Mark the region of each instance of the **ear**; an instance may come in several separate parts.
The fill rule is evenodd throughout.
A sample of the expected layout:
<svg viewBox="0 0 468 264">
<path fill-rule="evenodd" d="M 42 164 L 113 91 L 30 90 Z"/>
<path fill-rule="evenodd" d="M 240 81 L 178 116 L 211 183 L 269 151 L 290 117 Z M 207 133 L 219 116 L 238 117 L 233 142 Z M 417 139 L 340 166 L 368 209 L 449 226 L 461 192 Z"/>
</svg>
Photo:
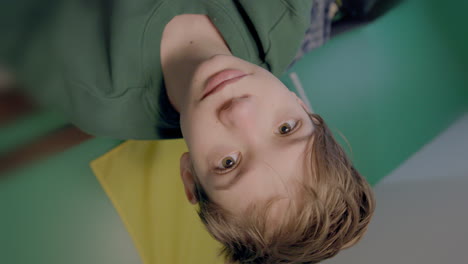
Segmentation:
<svg viewBox="0 0 468 264">
<path fill-rule="evenodd" d="M 310 113 L 314 113 L 313 112 L 310 107 L 305 104 L 302 99 L 299 98 L 295 93 L 291 91 L 292 94 L 294 94 L 294 96 L 298 102 L 303 108 L 306 112 Z"/>
<path fill-rule="evenodd" d="M 184 187 L 185 193 L 189 202 L 193 204 L 195 204 L 198 202 L 195 194 L 196 190 L 195 186 L 194 177 L 191 170 L 192 165 L 191 164 L 191 160 L 190 156 L 188 152 L 186 152 L 181 155 L 180 160 L 180 174 Z"/>
</svg>

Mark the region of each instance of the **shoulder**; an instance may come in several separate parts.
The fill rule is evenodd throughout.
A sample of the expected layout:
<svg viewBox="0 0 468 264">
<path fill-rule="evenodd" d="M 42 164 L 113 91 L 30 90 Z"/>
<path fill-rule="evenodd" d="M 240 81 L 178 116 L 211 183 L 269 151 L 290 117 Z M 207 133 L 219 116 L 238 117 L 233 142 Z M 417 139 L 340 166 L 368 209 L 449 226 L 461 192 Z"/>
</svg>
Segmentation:
<svg viewBox="0 0 468 264">
<path fill-rule="evenodd" d="M 304 19 L 308 20 L 310 15 L 310 11 L 312 7 L 314 0 L 257 0 L 253 1 L 249 0 L 239 0 L 239 3 L 246 9 L 254 10 L 258 12 L 258 13 L 252 15 L 266 16 L 264 15 L 273 14 L 279 12 L 287 12 L 291 15 L 296 17 L 300 19 Z"/>
<path fill-rule="evenodd" d="M 255 33 L 258 37 L 258 48 L 261 49 L 260 56 L 265 65 L 274 75 L 278 76 L 282 74 L 293 60 L 305 35 L 305 33 L 310 24 L 310 12 L 313 4 L 313 0 L 258 0 L 254 1 L 246 0 L 238 0 L 241 6 L 245 12 L 247 21 L 248 19 L 255 29 Z"/>
<path fill-rule="evenodd" d="M 292 12 L 299 16 L 307 18 L 310 14 L 310 10 L 312 7 L 314 1 L 312 0 L 295 0 L 291 1 L 285 0 L 281 0 L 282 4 L 288 9 Z"/>
</svg>

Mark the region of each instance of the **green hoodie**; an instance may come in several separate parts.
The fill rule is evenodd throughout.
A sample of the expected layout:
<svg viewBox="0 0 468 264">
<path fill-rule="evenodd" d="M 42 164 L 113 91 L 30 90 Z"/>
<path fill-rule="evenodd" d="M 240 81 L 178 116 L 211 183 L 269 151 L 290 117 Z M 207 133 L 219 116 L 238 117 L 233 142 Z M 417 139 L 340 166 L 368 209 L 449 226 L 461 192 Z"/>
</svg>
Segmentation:
<svg viewBox="0 0 468 264">
<path fill-rule="evenodd" d="M 0 4 L 0 62 L 16 73 L 26 90 L 42 104 L 56 106 L 76 125 L 88 133 L 99 136 L 123 139 L 160 139 L 181 137 L 178 114 L 168 102 L 160 62 L 160 42 L 164 27 L 174 16 L 186 13 L 195 14 L 206 14 L 220 31 L 235 56 L 265 68 L 277 76 L 283 73 L 296 54 L 309 23 L 312 0 L 178 0 L 50 0 L 2 0 Z"/>
</svg>

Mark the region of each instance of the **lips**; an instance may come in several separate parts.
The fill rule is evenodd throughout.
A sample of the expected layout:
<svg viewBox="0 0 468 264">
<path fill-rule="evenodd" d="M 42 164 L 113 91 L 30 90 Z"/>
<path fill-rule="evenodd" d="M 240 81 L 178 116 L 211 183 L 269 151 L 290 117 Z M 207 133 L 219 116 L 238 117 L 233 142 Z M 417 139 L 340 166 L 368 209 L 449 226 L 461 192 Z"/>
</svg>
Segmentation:
<svg viewBox="0 0 468 264">
<path fill-rule="evenodd" d="M 203 95 L 201 99 L 202 100 L 208 96 L 213 94 L 221 90 L 226 86 L 239 80 L 247 75 L 243 72 L 238 70 L 228 69 L 217 73 L 208 79 L 207 83 L 206 84 Z"/>
</svg>

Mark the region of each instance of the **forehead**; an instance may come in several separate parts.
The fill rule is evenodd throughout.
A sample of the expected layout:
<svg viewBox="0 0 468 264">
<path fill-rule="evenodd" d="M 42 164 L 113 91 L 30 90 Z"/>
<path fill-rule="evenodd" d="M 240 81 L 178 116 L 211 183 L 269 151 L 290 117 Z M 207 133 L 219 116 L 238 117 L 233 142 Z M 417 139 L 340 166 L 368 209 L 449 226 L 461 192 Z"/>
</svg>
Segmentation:
<svg viewBox="0 0 468 264">
<path fill-rule="evenodd" d="M 307 169 L 305 166 L 307 144 L 297 144 L 297 145 L 282 149 L 273 147 L 262 155 L 252 160 L 247 169 L 239 180 L 227 190 L 215 190 L 208 194 L 215 202 L 224 208 L 234 213 L 244 212 L 252 203 L 260 203 L 274 198 L 290 200 L 294 197 L 297 191 L 296 185 L 302 182 L 307 173 Z M 279 206 L 275 211 L 281 211 L 283 206 Z"/>
</svg>

